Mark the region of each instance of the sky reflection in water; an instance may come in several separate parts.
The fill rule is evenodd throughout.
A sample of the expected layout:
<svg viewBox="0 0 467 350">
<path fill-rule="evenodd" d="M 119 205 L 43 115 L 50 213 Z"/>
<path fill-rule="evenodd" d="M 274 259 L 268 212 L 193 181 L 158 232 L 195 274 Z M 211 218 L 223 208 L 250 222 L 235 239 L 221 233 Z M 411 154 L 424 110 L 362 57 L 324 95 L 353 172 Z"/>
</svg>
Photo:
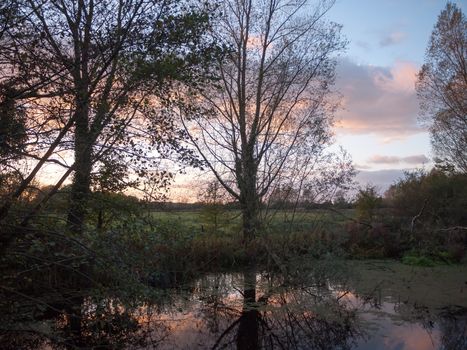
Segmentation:
<svg viewBox="0 0 467 350">
<path fill-rule="evenodd" d="M 343 262 L 339 265 L 320 261 L 311 268 L 301 266 L 289 267 L 286 276 L 282 273 L 260 273 L 255 271 L 209 274 L 199 278 L 181 288 L 166 290 L 166 296 L 151 305 L 145 302 L 134 308 L 109 306 L 109 301 L 103 301 L 102 305 L 83 303 L 83 321 L 75 340 L 79 338 L 82 344 L 98 344 L 103 341 L 115 347 L 133 349 L 318 349 L 409 349 L 414 350 L 437 349 L 467 350 L 467 277 L 465 266 L 439 267 L 433 269 L 408 267 L 395 262 Z M 95 310 L 101 309 L 100 319 L 110 318 L 112 327 L 97 327 Z M 125 325 L 116 326 L 115 320 L 123 320 L 131 325 L 140 325 L 129 330 Z M 70 327 L 62 319 L 60 326 L 63 336 Z"/>
<path fill-rule="evenodd" d="M 340 271 L 324 276 L 321 271 L 310 272 L 304 282 L 302 273 L 298 282 L 293 278 L 285 280 L 282 276 L 248 272 L 243 273 L 207 275 L 195 282 L 190 293 L 178 295 L 172 306 L 161 310 L 160 314 L 153 314 L 153 322 L 167 324 L 168 335 L 160 345 L 162 349 L 229 348 L 356 349 L 467 349 L 467 321 L 465 293 L 460 283 L 466 283 L 460 278 L 459 286 L 445 285 L 446 292 L 456 294 L 456 297 L 432 296 L 443 289 L 443 280 L 439 280 L 439 290 L 423 284 L 418 279 L 412 280 L 399 271 L 391 271 L 406 281 L 405 290 L 394 284 L 389 283 L 390 274 L 380 272 L 380 279 L 371 281 L 359 281 Z M 416 269 L 401 267 L 414 276 L 420 273 Z M 385 265 L 376 266 L 376 271 Z M 436 280 L 436 273 L 431 277 Z M 421 304 L 428 301 L 428 305 Z"/>
</svg>

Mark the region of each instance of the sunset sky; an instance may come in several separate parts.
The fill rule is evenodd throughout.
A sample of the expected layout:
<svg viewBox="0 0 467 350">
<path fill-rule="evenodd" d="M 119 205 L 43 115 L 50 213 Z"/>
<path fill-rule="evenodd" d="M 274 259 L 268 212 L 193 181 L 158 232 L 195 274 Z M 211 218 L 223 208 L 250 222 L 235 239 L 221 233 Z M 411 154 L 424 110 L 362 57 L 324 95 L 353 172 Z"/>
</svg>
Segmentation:
<svg viewBox="0 0 467 350">
<path fill-rule="evenodd" d="M 428 169 L 433 165 L 429 134 L 419 121 L 418 102 L 414 86 L 417 72 L 423 63 L 428 41 L 439 14 L 446 5 L 446 0 L 337 0 L 335 5 L 328 14 L 328 19 L 343 25 L 343 33 L 349 42 L 348 48 L 338 60 L 336 87 L 342 97 L 342 109 L 337 113 L 336 144 L 344 147 L 351 155 L 358 171 L 357 181 L 362 184 L 370 183 L 377 186 L 381 192 L 403 174 L 403 170 L 424 167 Z M 197 184 L 204 176 L 192 169 L 187 169 L 186 175 L 177 175 L 175 184 L 172 188 L 171 200 L 196 201 Z M 51 166 L 44 171 L 41 179 L 44 183 L 55 182 L 57 176 L 55 167 Z M 467 0 L 453 1 L 467 14 Z"/>
<path fill-rule="evenodd" d="M 445 7 L 445 0 L 338 0 L 329 14 L 329 19 L 343 25 L 343 33 L 350 42 L 347 49 L 338 66 L 336 87 L 343 96 L 343 109 L 336 115 L 340 121 L 336 133 L 336 141 L 344 147 L 352 156 L 357 169 L 361 171 L 357 178 L 361 182 L 371 182 L 383 189 L 400 176 L 403 169 L 425 166 L 430 168 L 432 156 L 428 132 L 418 122 L 419 109 L 414 86 L 417 71 L 423 63 L 426 48 L 434 25 L 441 10 Z M 454 1 L 463 11 L 467 13 L 467 1 Z"/>
<path fill-rule="evenodd" d="M 428 169 L 433 166 L 429 134 L 421 124 L 419 118 L 419 104 L 415 90 L 416 75 L 424 60 L 425 53 L 431 33 L 439 15 L 446 5 L 445 0 L 337 0 L 335 5 L 328 14 L 328 19 L 343 25 L 343 33 L 349 42 L 348 48 L 339 60 L 337 71 L 336 89 L 342 97 L 342 109 L 337 113 L 336 144 L 344 147 L 351 155 L 358 171 L 356 179 L 359 184 L 364 185 L 368 183 L 377 186 L 378 190 L 382 193 L 408 169 L 424 168 Z M 179 175 L 172 189 L 172 197 L 176 200 L 192 200 L 192 193 L 201 178 L 190 170 L 186 175 Z M 467 10 L 467 0 L 454 1 L 466 14 Z"/>
</svg>

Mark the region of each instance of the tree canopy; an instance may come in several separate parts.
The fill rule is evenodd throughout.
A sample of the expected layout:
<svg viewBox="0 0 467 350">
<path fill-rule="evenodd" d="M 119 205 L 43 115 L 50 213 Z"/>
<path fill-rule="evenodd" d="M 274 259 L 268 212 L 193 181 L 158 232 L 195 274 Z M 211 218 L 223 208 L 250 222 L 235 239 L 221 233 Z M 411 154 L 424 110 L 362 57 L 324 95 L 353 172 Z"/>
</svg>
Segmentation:
<svg viewBox="0 0 467 350">
<path fill-rule="evenodd" d="M 171 105 L 175 100 L 171 90 L 178 84 L 188 89 L 198 87 L 211 80 L 210 63 L 221 50 L 208 34 L 215 7 L 203 2 L 181 1 L 114 0 L 110 1 L 74 0 L 41 1 L 37 0 L 10 0 L 11 11 L 2 8 L 2 30 L 0 55 L 2 75 L 0 82 L 2 109 L 2 140 L 10 140 L 21 127 L 17 106 L 20 106 L 28 136 L 28 144 L 24 152 L 30 160 L 37 161 L 31 172 L 25 175 L 25 180 L 2 208 L 2 216 L 7 212 L 12 200 L 20 195 L 44 164 L 49 163 L 62 167 L 62 177 L 56 184 L 61 185 L 66 178 L 73 175 L 68 222 L 79 232 L 85 215 L 86 199 L 93 175 L 99 169 L 109 164 L 109 153 L 113 163 L 124 163 L 130 175 L 143 181 L 154 180 L 158 186 L 165 186 L 170 179 L 170 172 L 161 165 L 161 159 L 172 157 L 186 163 L 194 163 L 193 152 L 183 147 L 180 141 L 186 136 L 176 125 Z M 2 142 L 2 151 L 10 144 Z M 11 136 L 3 137 L 4 129 Z"/>
<path fill-rule="evenodd" d="M 452 3 L 448 3 L 440 15 L 432 33 L 426 53 L 425 62 L 419 73 L 416 87 L 420 100 L 422 112 L 430 127 L 434 152 L 439 157 L 441 162 L 450 164 L 462 172 L 467 172 L 467 19 L 458 6 Z"/>
<path fill-rule="evenodd" d="M 203 91 L 192 100 L 200 106 L 200 111 L 196 118 L 185 117 L 184 122 L 192 142 L 209 168 L 228 193 L 242 205 L 244 231 L 245 237 L 253 237 L 258 227 L 258 215 L 261 202 L 281 183 L 293 181 L 303 190 L 308 179 L 320 177 L 319 171 L 323 171 L 332 161 L 324 152 L 332 138 L 332 115 L 336 105 L 331 89 L 334 79 L 335 58 L 345 47 L 346 41 L 342 39 L 339 25 L 328 21 L 324 18 L 335 1 L 319 1 L 313 5 L 306 1 L 242 1 L 225 1 L 222 8 L 223 15 L 215 29 L 220 40 L 226 43 L 230 50 L 224 59 L 219 61 L 216 68 L 220 77 L 219 88 L 215 90 Z"/>
</svg>

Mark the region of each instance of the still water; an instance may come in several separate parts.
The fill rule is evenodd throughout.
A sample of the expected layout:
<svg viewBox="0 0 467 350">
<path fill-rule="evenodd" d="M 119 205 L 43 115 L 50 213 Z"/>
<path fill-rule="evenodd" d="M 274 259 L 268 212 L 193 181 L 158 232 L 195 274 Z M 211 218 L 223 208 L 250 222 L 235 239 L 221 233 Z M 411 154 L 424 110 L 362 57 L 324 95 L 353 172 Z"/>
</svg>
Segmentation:
<svg viewBox="0 0 467 350">
<path fill-rule="evenodd" d="M 433 268 L 409 267 L 396 262 L 378 261 L 354 262 L 316 261 L 305 267 L 301 264 L 292 264 L 277 272 L 265 272 L 252 269 L 240 272 L 214 273 L 203 275 L 180 287 L 164 290 L 156 301 L 136 301 L 131 307 L 111 299 L 83 299 L 79 307 L 80 322 L 73 327 L 73 319 L 63 315 L 54 321 L 55 340 L 47 340 L 37 346 L 41 349 L 70 348 L 80 347 L 98 349 L 116 348 L 137 349 L 387 349 L 427 350 L 432 349 L 467 349 L 467 271 L 465 266 L 445 266 Z"/>
</svg>

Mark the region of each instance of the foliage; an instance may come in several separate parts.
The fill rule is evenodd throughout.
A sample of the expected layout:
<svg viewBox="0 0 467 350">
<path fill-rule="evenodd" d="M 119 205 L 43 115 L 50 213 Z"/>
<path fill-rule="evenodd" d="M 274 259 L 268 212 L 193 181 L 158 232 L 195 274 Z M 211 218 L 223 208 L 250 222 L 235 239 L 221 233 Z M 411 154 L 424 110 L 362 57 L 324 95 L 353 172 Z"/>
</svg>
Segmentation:
<svg viewBox="0 0 467 350">
<path fill-rule="evenodd" d="M 343 246 L 349 257 L 354 258 L 399 258 L 406 250 L 410 249 L 411 245 L 407 237 L 402 234 L 397 227 L 386 223 L 378 222 L 380 223 L 373 222 L 371 226 L 356 222 L 346 223 L 343 234 L 346 237 Z"/>
<path fill-rule="evenodd" d="M 452 249 L 445 250 L 441 247 L 437 247 L 429 249 L 426 248 L 422 249 L 413 249 L 405 253 L 401 260 L 405 264 L 409 265 L 430 267 L 438 265 L 449 265 L 455 263 L 459 263 L 463 257 L 465 253 L 465 248 L 463 253 L 459 254 L 459 252 Z"/>
<path fill-rule="evenodd" d="M 467 179 L 465 174 L 448 172 L 438 169 L 434 169 L 429 172 L 421 170 L 406 173 L 404 178 L 399 180 L 388 189 L 383 201 L 372 186 L 360 191 L 355 202 L 356 208 L 355 221 L 345 224 L 344 234 L 348 237 L 344 245 L 345 250 L 353 257 L 366 258 L 382 258 L 386 257 L 399 258 L 405 256 L 411 256 L 403 259 L 408 263 L 419 264 L 432 264 L 426 260 L 459 263 L 465 255 L 467 242 L 466 228 L 467 186 Z M 416 254 L 416 258 L 410 257 Z"/>
<path fill-rule="evenodd" d="M 407 265 L 417 266 L 430 267 L 436 266 L 436 262 L 429 258 L 430 257 L 422 256 L 406 255 L 402 258 L 402 262 Z"/>
<path fill-rule="evenodd" d="M 411 172 L 406 172 L 405 178 L 401 179 L 390 187 L 385 195 L 387 203 L 393 210 L 395 215 L 401 217 L 411 219 L 419 214 L 418 221 L 423 225 L 430 228 L 437 227 L 445 228 L 458 225 L 462 226 L 467 224 L 467 214 L 465 210 L 467 207 L 467 175 L 459 173 L 450 173 L 440 170 L 434 169 L 428 172 L 422 170 Z"/>
<path fill-rule="evenodd" d="M 339 256 L 363 258 L 400 257 L 407 264 L 428 266 L 462 261 L 466 248 L 467 177 L 450 166 L 428 172 L 409 173 L 389 189 L 386 198 L 393 217 L 382 216 L 382 199 L 371 185 L 359 191 L 353 213 L 344 194 L 354 173 L 349 156 L 324 152 L 332 140 L 332 115 L 336 107 L 331 88 L 334 79 L 335 57 L 346 44 L 340 35 L 340 26 L 322 19 L 334 2 L 321 0 L 310 17 L 303 16 L 308 1 L 229 1 L 219 21 L 213 23 L 216 8 L 207 2 L 179 1 L 36 1 L 7 0 L 0 5 L 0 54 L 2 64 L 0 82 L 0 195 L 1 199 L 0 266 L 0 336 L 29 333 L 46 338 L 70 339 L 79 335 L 86 346 L 117 348 L 126 343 L 142 347 L 133 336 L 142 334 L 139 320 L 132 313 L 135 297 L 154 301 L 167 287 L 180 286 L 197 273 L 254 266 L 272 271 L 290 268 L 285 262 Z M 149 200 L 160 199 L 173 177 L 166 167 L 168 160 L 194 166 L 207 166 L 216 177 L 200 195 L 197 212 L 155 213 L 155 205 L 125 193 L 129 186 L 144 190 Z M 64 169 L 63 178 L 53 186 L 39 187 L 34 180 L 43 164 L 52 163 Z M 440 34 L 450 15 L 452 22 L 466 22 L 455 6 L 449 4 L 437 27 Z M 451 125 L 456 112 L 436 110 L 436 118 Z M 420 75 L 419 94 L 422 90 L 435 65 L 426 65 Z M 21 171 L 22 157 L 34 161 L 32 172 Z M 457 95 L 462 94 L 455 73 L 448 85 Z M 333 213 L 302 207 L 334 205 Z M 431 45 L 443 46 L 442 35 L 434 34 Z M 186 143 L 187 137 L 200 152 L 203 162 Z M 66 165 L 63 159 L 73 152 L 75 162 Z M 271 214 L 263 207 L 269 201 L 277 211 Z M 72 185 L 63 186 L 65 179 L 73 173 Z M 184 130 L 178 123 L 179 113 L 183 114 Z M 299 263 L 292 266 L 297 276 L 301 272 Z"/>
<path fill-rule="evenodd" d="M 0 172 L 8 164 L 20 158 L 25 150 L 25 144 L 27 139 L 26 130 L 25 114 L 23 108 L 18 106 L 15 100 L 8 95 L 8 91 L 0 94 Z"/>
<path fill-rule="evenodd" d="M 345 191 L 341 190 L 340 190 L 338 191 L 337 191 L 334 197 L 333 203 L 332 203 L 334 208 L 339 209 L 350 209 L 353 207 L 353 203 L 347 198 Z"/>
<path fill-rule="evenodd" d="M 6 171 L 0 172 L 0 203 L 5 202 L 17 188 L 23 179 L 20 173 L 15 170 L 10 171 Z M 36 181 L 32 181 L 28 187 L 24 189 L 21 195 L 16 202 L 14 208 L 23 211 L 30 209 L 32 204 L 36 203 L 37 199 L 41 196 L 42 190 L 41 186 Z M 15 220 L 19 218 L 9 218 Z"/>
<path fill-rule="evenodd" d="M 370 222 L 375 218 L 377 214 L 377 210 L 382 207 L 382 199 L 377 190 L 376 186 L 367 185 L 367 187 L 359 189 L 355 202 L 356 211 L 356 215 L 359 220 Z"/>
<path fill-rule="evenodd" d="M 0 334 L 3 349 L 17 349 L 22 342 L 29 344 L 29 348 L 37 348 L 37 344 L 55 342 L 60 347 L 73 342 L 79 347 L 112 348 L 121 348 L 126 344 L 134 345 L 145 333 L 133 312 L 136 299 L 150 300 L 157 297 L 159 291 L 149 289 L 138 281 L 128 266 L 123 264 L 114 256 L 109 256 L 105 250 L 98 251 L 90 249 L 91 242 L 84 239 L 76 240 L 68 235 L 59 236 L 52 231 L 44 230 L 28 236 L 21 242 L 17 242 L 16 249 L 10 251 L 0 261 L 3 273 L 0 289 L 0 309 L 2 313 Z"/>
<path fill-rule="evenodd" d="M 440 15 L 432 33 L 426 54 L 425 63 L 420 70 L 416 86 L 423 114 L 429 122 L 434 152 L 440 157 L 440 161 L 451 165 L 463 172 L 467 172 L 467 67 L 467 21 L 465 16 L 456 4 L 448 2 Z"/>
<path fill-rule="evenodd" d="M 2 152 L 13 147 L 5 134 L 16 134 L 15 140 L 19 143 L 23 140 L 17 129 L 24 114 L 28 146 L 26 152 L 27 159 L 39 160 L 28 174 L 24 174 L 24 179 L 16 192 L 1 209 L 1 219 L 6 215 L 12 202 L 17 199 L 46 163 L 53 163 L 63 168 L 62 183 L 68 176 L 73 175 L 68 218 L 69 226 L 78 232 L 83 228 L 91 182 L 99 175 L 108 176 L 110 171 L 102 169 L 112 164 L 115 177 L 122 166 L 131 180 L 119 178 L 118 186 L 151 186 L 153 199 L 167 187 L 172 175 L 161 164 L 162 160 L 170 159 L 193 165 L 199 165 L 193 151 L 182 145 L 186 136 L 175 121 L 175 110 L 182 102 L 173 91 L 177 89 L 197 89 L 210 84 L 213 79 L 210 63 L 222 53 L 222 48 L 208 34 L 216 8 L 206 2 L 178 1 L 119 1 L 79 2 L 71 1 L 53 2 L 9 0 L 17 15 L 13 26 L 6 10 L 0 13 L 8 28 L 0 38 L 2 61 L 0 87 Z M 74 159 L 71 166 L 62 160 L 71 153 Z M 111 180 L 103 179 L 108 187 Z"/>
</svg>

